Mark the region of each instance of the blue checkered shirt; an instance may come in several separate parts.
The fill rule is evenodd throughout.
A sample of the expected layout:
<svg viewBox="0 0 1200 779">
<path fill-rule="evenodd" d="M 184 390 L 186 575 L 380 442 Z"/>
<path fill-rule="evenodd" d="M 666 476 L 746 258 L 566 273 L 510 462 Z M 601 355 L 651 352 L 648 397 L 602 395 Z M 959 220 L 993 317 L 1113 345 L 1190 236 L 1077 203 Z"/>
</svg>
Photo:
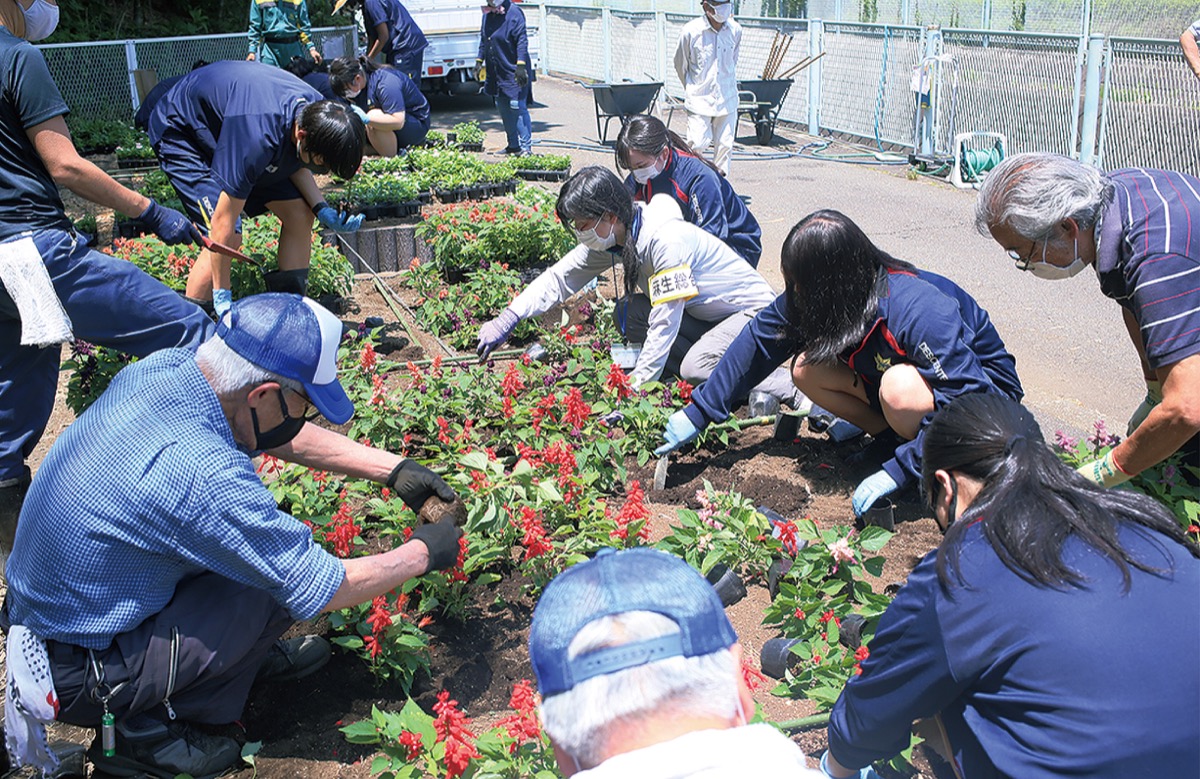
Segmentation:
<svg viewBox="0 0 1200 779">
<path fill-rule="evenodd" d="M 269 592 L 299 620 L 316 616 L 345 579 L 343 564 L 314 543 L 308 527 L 279 510 L 245 454 L 238 449 L 215 393 L 198 368 L 191 351 L 169 348 L 123 369 L 100 399 L 57 439 L 36 475 L 21 513 L 14 549 L 7 566 L 9 617 L 44 638 L 94 649 L 106 648 L 116 635 L 134 628 L 166 606 L 180 581 L 208 571 Z"/>
</svg>

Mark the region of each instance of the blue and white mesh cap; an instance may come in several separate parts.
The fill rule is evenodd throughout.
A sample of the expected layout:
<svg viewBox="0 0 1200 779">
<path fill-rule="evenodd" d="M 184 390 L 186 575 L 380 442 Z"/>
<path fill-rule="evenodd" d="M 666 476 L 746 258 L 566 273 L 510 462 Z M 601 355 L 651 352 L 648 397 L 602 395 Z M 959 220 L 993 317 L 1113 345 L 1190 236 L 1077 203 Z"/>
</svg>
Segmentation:
<svg viewBox="0 0 1200 779">
<path fill-rule="evenodd" d="M 564 571 L 548 585 L 534 611 L 530 634 L 530 655 L 540 694 L 545 698 L 568 691 L 585 680 L 672 657 L 696 657 L 725 649 L 737 642 L 737 636 L 713 587 L 695 570 L 680 558 L 658 550 L 640 548 L 620 551 L 604 548 L 596 557 Z M 598 618 L 633 611 L 648 611 L 663 615 L 677 623 L 681 632 L 617 647 L 602 649 L 568 659 L 568 646 L 582 628 Z"/>
<path fill-rule="evenodd" d="M 308 397 L 324 417 L 335 424 L 343 424 L 354 414 L 354 407 L 337 379 L 337 352 L 343 330 L 341 320 L 314 301 L 297 294 L 281 293 L 264 293 L 237 300 L 218 324 L 217 334 L 233 351 L 260 368 L 301 383 Z"/>
</svg>

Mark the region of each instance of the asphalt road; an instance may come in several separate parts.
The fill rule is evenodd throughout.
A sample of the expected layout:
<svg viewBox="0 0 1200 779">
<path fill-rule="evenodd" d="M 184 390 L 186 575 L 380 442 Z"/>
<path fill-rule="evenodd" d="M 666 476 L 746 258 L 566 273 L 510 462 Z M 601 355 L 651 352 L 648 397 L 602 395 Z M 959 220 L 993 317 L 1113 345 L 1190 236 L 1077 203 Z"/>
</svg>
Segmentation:
<svg viewBox="0 0 1200 779">
<path fill-rule="evenodd" d="M 781 125 L 772 148 L 757 146 L 750 125 L 742 122 L 730 178 L 737 192 L 751 197 L 750 208 L 763 227 L 764 255 L 759 269 L 776 289 L 783 289 L 777 261 L 782 243 L 792 225 L 814 210 L 831 207 L 847 214 L 881 247 L 897 257 L 952 278 L 975 297 L 988 312 L 1017 363 L 1029 407 L 1036 413 L 1048 437 L 1060 428 L 1079 434 L 1101 418 L 1119 432 L 1145 392 L 1137 357 L 1122 324 L 1118 305 L 1101 294 L 1094 276 L 1087 272 L 1067 281 L 1043 281 L 1017 271 L 999 246 L 973 229 L 974 191 L 961 191 L 935 178 L 908 179 L 906 165 L 864 164 L 781 156 L 777 152 L 796 151 L 815 138 Z M 571 81 L 541 76 L 534 86 L 537 105 L 531 109 L 535 152 L 572 153 L 576 169 L 590 163 L 614 167 L 612 151 L 599 150 L 592 93 Z M 464 119 L 478 119 L 488 132 L 485 150 L 505 147 L 502 125 L 489 97 L 434 98 L 433 128 L 443 130 Z M 677 110 L 671 128 L 683 135 L 686 119 Z M 843 145 L 827 150 L 831 154 L 850 154 L 857 150 Z M 613 121 L 608 140 L 614 140 L 620 125 Z"/>
</svg>

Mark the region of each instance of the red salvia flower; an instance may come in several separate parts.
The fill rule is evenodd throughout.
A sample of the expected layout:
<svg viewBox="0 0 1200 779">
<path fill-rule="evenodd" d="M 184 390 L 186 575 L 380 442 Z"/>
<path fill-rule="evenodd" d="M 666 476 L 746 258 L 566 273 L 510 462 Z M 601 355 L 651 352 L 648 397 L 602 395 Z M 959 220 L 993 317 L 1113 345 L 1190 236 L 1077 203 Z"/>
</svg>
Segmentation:
<svg viewBox="0 0 1200 779">
<path fill-rule="evenodd" d="M 335 555 L 341 558 L 345 558 L 349 556 L 353 539 L 361 535 L 361 528 L 355 523 L 348 504 L 342 503 L 326 527 L 325 534 L 326 540 L 333 544 Z"/>
<path fill-rule="evenodd" d="M 514 685 L 509 704 L 515 713 L 501 719 L 498 724 L 503 727 L 514 741 L 508 749 L 514 754 L 521 744 L 530 741 L 538 741 L 541 737 L 541 727 L 537 712 L 538 699 L 529 680 L 521 680 Z"/>
<path fill-rule="evenodd" d="M 436 716 L 433 724 L 438 742 L 443 742 L 445 746 L 445 759 L 448 779 L 460 776 L 469 768 L 470 761 L 481 757 L 474 745 L 475 734 L 466 727 L 471 721 L 457 707 L 457 701 L 450 699 L 448 691 L 441 691 L 437 697 L 439 701 L 433 705 Z"/>
<path fill-rule="evenodd" d="M 386 390 L 383 377 L 375 373 L 372 377 L 372 395 L 370 400 L 370 404 L 377 407 L 383 407 L 386 403 Z"/>
<path fill-rule="evenodd" d="M 516 363 L 510 363 L 501 382 L 501 387 L 502 395 L 506 397 L 515 397 L 525 390 L 525 385 L 524 380 Z"/>
<path fill-rule="evenodd" d="M 625 501 L 615 519 L 618 528 L 609 535 L 625 541 L 628 537 L 630 526 L 636 523 L 641 523 L 636 532 L 637 537 L 644 541 L 649 538 L 649 525 L 650 513 L 649 509 L 645 504 L 645 494 L 637 479 L 631 482 Z"/>
<path fill-rule="evenodd" d="M 766 681 L 766 676 L 760 671 L 752 666 L 746 656 L 743 656 L 741 668 L 744 680 L 748 689 L 752 691 L 758 690 Z"/>
<path fill-rule="evenodd" d="M 579 431 L 591 413 L 591 407 L 584 400 L 578 387 L 571 387 L 565 399 L 566 412 L 562 420 L 575 431 Z"/>
<path fill-rule="evenodd" d="M 423 748 L 422 740 L 419 734 L 409 731 L 402 731 L 398 739 L 399 744 L 407 749 L 406 760 L 410 762 L 415 760 L 420 754 Z"/>
<path fill-rule="evenodd" d="M 691 401 L 692 392 L 694 388 L 691 384 L 684 380 L 681 379 L 676 382 L 675 387 L 681 401 L 686 403 Z"/>
<path fill-rule="evenodd" d="M 391 614 L 389 611 L 386 596 L 381 595 L 374 598 L 366 620 L 370 627 L 373 634 L 378 638 L 382 636 L 392 624 Z"/>
<path fill-rule="evenodd" d="M 528 506 L 522 506 L 518 517 L 513 520 L 513 525 L 523 533 L 522 544 L 525 548 L 524 561 L 528 561 L 553 551 L 553 547 L 548 537 L 540 518 L 535 510 Z"/>
<path fill-rule="evenodd" d="M 610 390 L 614 392 L 618 400 L 623 400 L 633 395 L 633 390 L 627 376 L 619 364 L 612 362 L 606 381 L 606 387 Z"/>
<path fill-rule="evenodd" d="M 439 430 L 438 435 L 438 441 L 444 445 L 447 445 L 451 443 L 451 439 L 448 432 L 449 428 L 449 423 L 444 417 L 439 416 L 435 419 Z"/>
<path fill-rule="evenodd" d="M 360 354 L 360 366 L 363 371 L 367 373 L 372 373 L 376 370 L 377 355 L 372 343 L 368 341 L 363 347 Z"/>
</svg>

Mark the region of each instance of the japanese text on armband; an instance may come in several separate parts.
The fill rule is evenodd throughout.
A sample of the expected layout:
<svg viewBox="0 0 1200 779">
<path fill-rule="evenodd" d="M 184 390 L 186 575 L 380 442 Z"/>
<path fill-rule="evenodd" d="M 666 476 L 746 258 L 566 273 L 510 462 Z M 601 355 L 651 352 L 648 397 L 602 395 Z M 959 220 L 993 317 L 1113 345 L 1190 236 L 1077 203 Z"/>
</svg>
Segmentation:
<svg viewBox="0 0 1200 779">
<path fill-rule="evenodd" d="M 649 281 L 649 295 L 652 306 L 674 301 L 691 299 L 699 294 L 689 266 L 677 266 L 662 271 L 652 276 Z"/>
</svg>

